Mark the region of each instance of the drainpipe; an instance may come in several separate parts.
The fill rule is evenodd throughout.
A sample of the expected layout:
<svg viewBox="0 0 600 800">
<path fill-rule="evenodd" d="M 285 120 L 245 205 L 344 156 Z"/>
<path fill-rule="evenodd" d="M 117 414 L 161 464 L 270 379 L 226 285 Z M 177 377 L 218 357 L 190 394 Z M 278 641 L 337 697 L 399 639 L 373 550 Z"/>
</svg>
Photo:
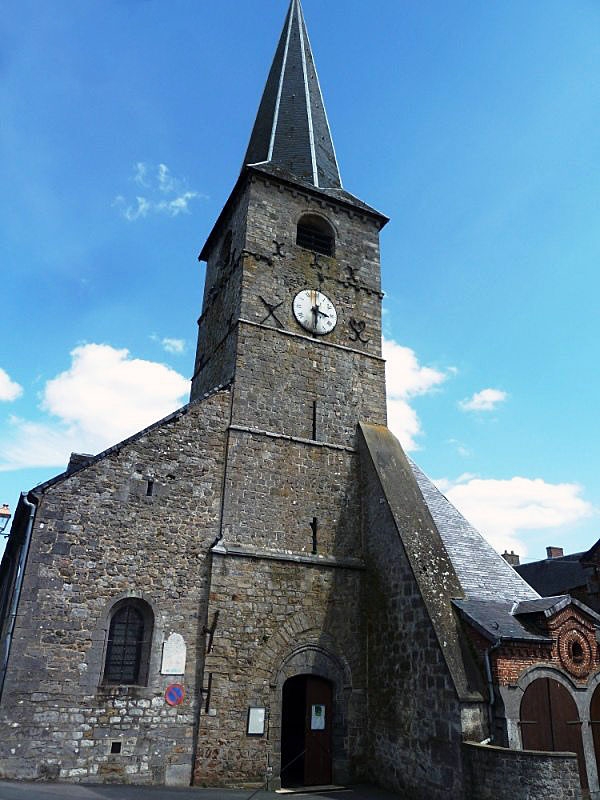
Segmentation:
<svg viewBox="0 0 600 800">
<path fill-rule="evenodd" d="M 502 639 L 500 637 L 495 643 L 485 650 L 484 655 L 484 659 L 486 675 L 488 687 L 489 699 L 488 704 L 489 726 L 490 735 L 486 743 L 494 740 L 494 708 L 496 699 L 493 680 L 491 664 L 491 655 L 495 650 L 499 648 L 502 643 Z"/>
<path fill-rule="evenodd" d="M 27 520 L 25 533 L 18 560 L 16 578 L 12 594 L 9 612 L 9 623 L 3 649 L 2 660 L 2 664 L 0 668 L 0 701 L 2 696 L 13 635 L 16 622 L 17 611 L 21 593 L 26 563 L 29 551 L 31 540 L 31 536 L 38 503 L 29 501 L 26 493 L 22 493 L 21 497 L 24 503 L 29 509 L 29 514 Z M 32 494 L 32 499 L 36 500 L 36 496 Z"/>
</svg>

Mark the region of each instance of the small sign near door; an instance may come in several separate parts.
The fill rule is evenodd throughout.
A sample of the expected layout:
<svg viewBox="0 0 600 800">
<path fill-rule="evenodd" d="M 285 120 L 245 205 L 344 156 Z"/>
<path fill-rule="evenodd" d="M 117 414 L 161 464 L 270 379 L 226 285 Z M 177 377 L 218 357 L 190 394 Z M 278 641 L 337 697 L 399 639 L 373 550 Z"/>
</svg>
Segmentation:
<svg viewBox="0 0 600 800">
<path fill-rule="evenodd" d="M 251 707 L 248 709 L 247 732 L 247 736 L 262 736 L 265 732 L 266 709 L 261 707 Z"/>
<path fill-rule="evenodd" d="M 321 704 L 312 704 L 311 721 L 311 730 L 325 730 L 325 705 Z"/>
</svg>

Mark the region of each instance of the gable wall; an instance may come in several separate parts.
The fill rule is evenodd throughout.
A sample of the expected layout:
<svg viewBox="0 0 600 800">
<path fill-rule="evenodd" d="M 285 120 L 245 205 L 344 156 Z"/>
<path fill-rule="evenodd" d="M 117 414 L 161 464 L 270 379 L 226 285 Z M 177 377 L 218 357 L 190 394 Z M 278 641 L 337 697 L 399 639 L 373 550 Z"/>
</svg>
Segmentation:
<svg viewBox="0 0 600 800">
<path fill-rule="evenodd" d="M 552 644 L 544 645 L 525 645 L 517 642 L 505 645 L 494 653 L 492 663 L 496 682 L 502 686 L 515 685 L 523 672 L 541 662 L 546 666 L 551 666 L 568 674 L 570 680 L 577 685 L 585 686 L 589 680 L 600 668 L 600 650 L 597 642 L 593 623 L 575 607 L 569 606 L 559 612 L 548 621 L 548 635 L 552 637 Z M 576 635 L 580 635 L 582 644 L 585 649 L 586 661 L 583 669 L 578 669 L 569 656 L 568 643 L 573 631 L 577 631 Z"/>
<path fill-rule="evenodd" d="M 197 707 L 197 677 L 202 667 L 208 579 L 208 550 L 218 534 L 226 423 L 229 415 L 230 395 L 225 391 L 189 407 L 184 414 L 164 423 L 53 486 L 44 493 L 37 513 L 5 685 L 0 720 L 0 772 L 6 777 L 57 777 L 75 780 L 111 780 L 145 782 L 189 782 Z M 108 687 L 101 684 L 110 607 L 119 599 L 127 596 L 141 597 L 152 606 L 155 620 L 147 687 Z M 162 645 L 171 632 L 182 634 L 187 646 L 186 674 L 177 677 L 160 675 Z M 168 683 L 182 682 L 188 694 L 183 705 L 170 709 L 163 697 Z M 109 755 L 111 740 L 121 740 L 122 755 Z M 146 497 L 147 479 L 154 479 L 154 496 Z"/>
</svg>

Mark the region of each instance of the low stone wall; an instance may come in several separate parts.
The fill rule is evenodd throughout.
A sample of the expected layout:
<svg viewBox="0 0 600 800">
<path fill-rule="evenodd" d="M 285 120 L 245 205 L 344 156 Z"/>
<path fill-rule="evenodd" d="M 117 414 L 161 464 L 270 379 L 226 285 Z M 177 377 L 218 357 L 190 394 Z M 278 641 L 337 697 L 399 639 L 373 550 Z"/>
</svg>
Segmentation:
<svg viewBox="0 0 600 800">
<path fill-rule="evenodd" d="M 576 755 L 567 753 L 512 750 L 469 742 L 464 742 L 463 747 L 463 758 L 467 797 L 471 800 L 542 800 L 568 800 L 582 797 Z"/>
</svg>

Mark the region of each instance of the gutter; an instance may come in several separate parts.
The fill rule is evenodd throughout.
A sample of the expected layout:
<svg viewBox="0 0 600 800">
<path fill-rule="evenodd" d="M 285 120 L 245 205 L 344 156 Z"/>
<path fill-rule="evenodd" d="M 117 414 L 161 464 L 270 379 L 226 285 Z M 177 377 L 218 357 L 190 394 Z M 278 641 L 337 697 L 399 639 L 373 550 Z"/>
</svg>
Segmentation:
<svg viewBox="0 0 600 800">
<path fill-rule="evenodd" d="M 9 612 L 9 624 L 6 636 L 3 643 L 2 662 L 0 669 L 0 701 L 2 697 L 10 652 L 24 577 L 25 568 L 30 548 L 31 536 L 37 508 L 37 499 L 35 495 L 31 495 L 34 502 L 29 501 L 26 493 L 22 493 L 21 498 L 29 510 L 24 537 L 17 565 L 16 578 L 12 594 Z"/>
</svg>

